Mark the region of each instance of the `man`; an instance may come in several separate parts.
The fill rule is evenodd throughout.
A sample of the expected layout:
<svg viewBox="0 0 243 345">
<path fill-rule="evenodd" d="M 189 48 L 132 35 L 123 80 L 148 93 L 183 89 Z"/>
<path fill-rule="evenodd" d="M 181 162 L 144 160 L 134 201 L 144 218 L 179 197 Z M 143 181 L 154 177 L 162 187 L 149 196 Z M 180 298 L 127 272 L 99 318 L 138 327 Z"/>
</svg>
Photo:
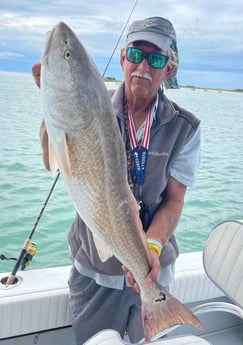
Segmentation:
<svg viewBox="0 0 243 345">
<path fill-rule="evenodd" d="M 129 184 L 140 206 L 140 215 L 148 242 L 152 263 L 151 270 L 146 279 L 148 284 L 151 280 L 157 280 L 161 285 L 168 287 L 174 276 L 174 266 L 178 253 L 174 232 L 182 210 L 187 186 L 194 186 L 199 163 L 200 135 L 200 120 L 168 99 L 163 92 L 162 83 L 169 80 L 177 67 L 178 57 L 176 34 L 173 26 L 168 20 L 158 17 L 154 17 L 134 22 L 130 27 L 127 36 L 126 47 L 121 50 L 120 60 L 124 75 L 124 83 L 111 93 L 112 101 L 120 128 L 127 154 Z M 114 256 L 104 263 L 100 261 L 91 232 L 77 214 L 68 236 L 73 262 L 73 266 L 69 282 L 71 318 L 77 344 L 82 344 L 98 331 L 106 328 L 117 329 L 123 338 L 126 329 L 132 343 L 143 339 L 140 304 L 139 288 L 134 280 L 133 275 Z M 44 164 L 49 170 L 48 153 L 48 138 L 44 122 L 42 122 L 40 133 Z M 40 64 L 35 64 L 32 69 L 37 85 L 39 85 Z"/>
</svg>

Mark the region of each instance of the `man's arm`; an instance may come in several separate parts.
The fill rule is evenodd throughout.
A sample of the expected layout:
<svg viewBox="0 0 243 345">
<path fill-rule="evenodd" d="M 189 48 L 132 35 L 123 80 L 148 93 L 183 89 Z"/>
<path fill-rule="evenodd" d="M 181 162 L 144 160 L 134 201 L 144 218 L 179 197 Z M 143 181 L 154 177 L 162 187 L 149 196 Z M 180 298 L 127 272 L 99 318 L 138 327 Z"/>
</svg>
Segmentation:
<svg viewBox="0 0 243 345">
<path fill-rule="evenodd" d="M 163 245 L 165 245 L 173 233 L 178 223 L 183 207 L 184 203 L 184 199 L 186 191 L 186 186 L 182 184 L 172 177 L 170 176 L 164 195 L 164 198 L 162 204 L 157 211 L 154 216 L 146 234 L 146 238 L 151 239 L 157 240 Z M 156 281 L 160 270 L 160 266 L 159 257 L 157 253 L 154 249 L 149 249 L 151 262 L 151 269 L 150 273 L 146 276 L 146 281 L 148 284 L 152 281 Z M 134 291 L 139 292 L 139 287 L 137 283 L 134 279 L 133 274 L 123 265 L 123 270 L 128 280 L 129 284 L 133 287 Z"/>
<path fill-rule="evenodd" d="M 145 237 L 157 240 L 164 246 L 173 233 L 178 223 L 183 207 L 184 203 L 184 199 L 186 191 L 186 186 L 179 182 L 177 180 L 170 176 L 166 189 L 164 193 L 164 198 L 162 204 L 157 211 L 154 216 Z"/>
<path fill-rule="evenodd" d="M 48 140 L 48 136 L 44 120 L 42 120 L 40 128 L 40 132 L 39 133 L 40 137 L 40 141 L 42 149 L 42 157 L 45 168 L 50 171 L 49 158 L 49 153 Z"/>
<path fill-rule="evenodd" d="M 42 156 L 44 165 L 47 170 L 50 170 L 49 159 L 48 139 L 48 136 L 44 120 L 42 120 L 40 127 L 40 131 L 39 133 L 41 146 L 42 148 Z M 38 87 L 40 87 L 40 81 L 41 67 L 41 63 L 39 62 L 32 65 L 32 75 L 34 78 L 35 82 Z"/>
</svg>

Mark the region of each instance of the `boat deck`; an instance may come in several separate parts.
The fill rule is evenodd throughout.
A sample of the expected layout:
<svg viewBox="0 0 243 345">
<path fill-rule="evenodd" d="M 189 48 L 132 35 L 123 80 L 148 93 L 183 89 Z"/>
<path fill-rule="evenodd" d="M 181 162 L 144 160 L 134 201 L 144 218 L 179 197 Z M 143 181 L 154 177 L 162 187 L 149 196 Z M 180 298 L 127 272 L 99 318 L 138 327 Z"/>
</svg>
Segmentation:
<svg viewBox="0 0 243 345">
<path fill-rule="evenodd" d="M 207 316 L 205 315 L 204 319 L 208 318 L 208 322 L 204 322 L 205 328 L 203 334 L 199 334 L 196 330 L 196 332 L 192 329 L 185 330 L 179 327 L 176 332 L 171 332 L 168 337 L 180 336 L 183 334 L 193 334 L 199 336 L 204 339 L 208 341 L 212 345 L 243 345 L 243 321 L 238 318 L 229 316 L 223 320 L 221 319 L 218 323 L 219 328 L 216 330 L 211 329 L 212 326 L 208 325 L 212 323 L 212 316 L 216 321 L 213 323 L 213 327 L 215 327 L 215 324 L 218 318 L 223 316 L 215 315 Z M 225 324 L 227 319 L 232 326 L 233 327 L 229 327 Z M 163 341 L 161 341 L 161 345 L 163 345 Z"/>
<path fill-rule="evenodd" d="M 242 345 L 243 343 L 243 325 L 237 327 L 233 327 L 229 329 L 223 330 L 217 332 L 213 332 L 205 335 L 203 338 L 208 341 L 211 345 Z"/>
</svg>

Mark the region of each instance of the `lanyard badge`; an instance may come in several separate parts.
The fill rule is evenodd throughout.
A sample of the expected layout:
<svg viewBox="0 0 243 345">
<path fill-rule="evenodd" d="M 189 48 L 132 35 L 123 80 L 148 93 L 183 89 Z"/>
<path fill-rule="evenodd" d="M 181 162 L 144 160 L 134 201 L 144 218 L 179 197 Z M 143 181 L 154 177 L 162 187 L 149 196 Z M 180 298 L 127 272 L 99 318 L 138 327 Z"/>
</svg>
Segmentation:
<svg viewBox="0 0 243 345">
<path fill-rule="evenodd" d="M 132 149 L 131 153 L 133 158 L 136 178 L 136 183 L 138 186 L 142 186 L 144 184 L 145 180 L 145 172 L 147 161 L 148 155 L 148 151 L 150 136 L 150 126 L 151 110 L 147 113 L 144 130 L 141 145 L 139 146 L 137 139 L 135 127 L 133 118 L 132 114 L 128 111 L 128 130 L 131 148 Z"/>
</svg>

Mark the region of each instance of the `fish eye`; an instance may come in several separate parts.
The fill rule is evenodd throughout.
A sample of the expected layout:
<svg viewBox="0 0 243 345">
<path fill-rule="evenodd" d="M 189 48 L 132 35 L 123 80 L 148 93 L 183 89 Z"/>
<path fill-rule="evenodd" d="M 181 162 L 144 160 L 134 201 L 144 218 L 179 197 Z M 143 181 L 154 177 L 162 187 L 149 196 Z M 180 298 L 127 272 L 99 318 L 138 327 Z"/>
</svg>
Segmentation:
<svg viewBox="0 0 243 345">
<path fill-rule="evenodd" d="M 65 60 L 69 61 L 72 60 L 73 56 L 73 55 L 72 51 L 68 50 L 67 49 L 64 53 L 64 56 Z"/>
</svg>

